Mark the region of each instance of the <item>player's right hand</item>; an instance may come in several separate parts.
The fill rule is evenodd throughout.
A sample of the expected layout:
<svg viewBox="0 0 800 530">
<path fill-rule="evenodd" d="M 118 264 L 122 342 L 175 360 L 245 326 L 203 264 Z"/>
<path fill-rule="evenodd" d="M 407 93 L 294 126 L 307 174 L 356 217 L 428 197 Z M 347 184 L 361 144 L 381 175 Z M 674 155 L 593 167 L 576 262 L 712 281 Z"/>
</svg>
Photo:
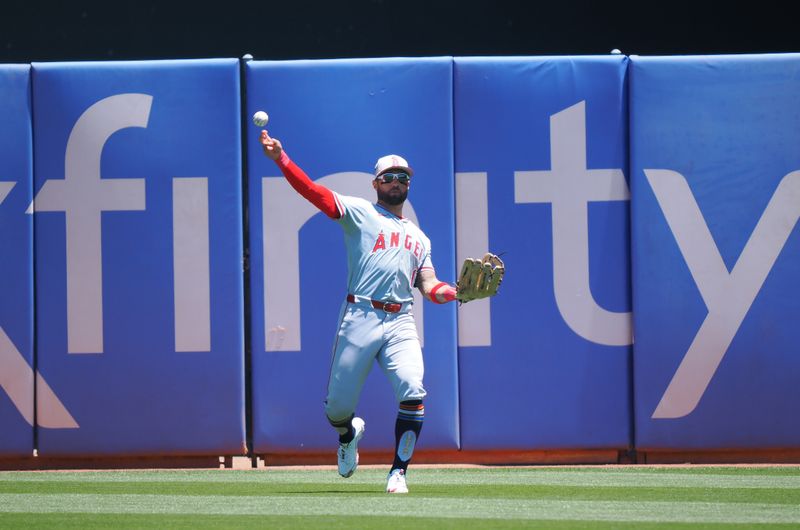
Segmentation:
<svg viewBox="0 0 800 530">
<path fill-rule="evenodd" d="M 280 141 L 269 136 L 266 130 L 261 131 L 260 141 L 264 152 L 266 156 L 273 160 L 279 160 L 282 150 L 282 145 Z"/>
</svg>

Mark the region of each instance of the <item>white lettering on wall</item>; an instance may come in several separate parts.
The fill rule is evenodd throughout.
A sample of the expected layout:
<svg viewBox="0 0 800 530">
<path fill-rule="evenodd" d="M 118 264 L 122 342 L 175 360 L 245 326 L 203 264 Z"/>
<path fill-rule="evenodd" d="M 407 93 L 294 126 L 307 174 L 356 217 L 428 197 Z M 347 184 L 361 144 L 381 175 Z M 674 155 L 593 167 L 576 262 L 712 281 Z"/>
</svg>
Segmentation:
<svg viewBox="0 0 800 530">
<path fill-rule="evenodd" d="M 175 352 L 211 351 L 210 302 L 210 269 L 208 179 L 203 177 L 173 178 L 173 255 Z"/>
<path fill-rule="evenodd" d="M 466 258 L 481 258 L 489 249 L 488 220 L 488 194 L 487 175 L 484 171 L 472 173 L 456 173 L 456 262 L 460 268 Z M 491 303 L 489 297 L 458 306 L 458 346 L 491 346 Z M 456 274 L 460 274 L 460 270 L 456 270 Z"/>
<path fill-rule="evenodd" d="M 551 169 L 542 171 L 515 171 L 515 203 L 552 203 L 552 215 L 554 288 L 556 302 L 563 319 L 573 331 L 587 340 L 604 345 L 621 346 L 632 344 L 632 314 L 628 312 L 612 312 L 600 307 L 594 299 L 590 289 L 589 270 L 588 201 L 629 201 L 629 193 L 622 169 L 587 169 L 586 148 L 585 102 L 581 102 L 552 116 L 550 125 L 551 139 Z"/>
<path fill-rule="evenodd" d="M 647 169 L 644 171 L 708 310 L 708 314 L 698 331 L 653 414 L 652 418 L 678 418 L 691 414 L 705 392 L 714 374 L 800 216 L 800 171 L 794 171 L 783 177 L 730 273 L 727 269 L 686 179 L 679 173 L 669 170 Z"/>
<path fill-rule="evenodd" d="M 69 136 L 66 149 L 64 179 L 48 179 L 37 194 L 34 203 L 36 212 L 65 212 L 66 223 L 67 323 L 68 353 L 103 353 L 102 255 L 101 244 L 101 212 L 107 211 L 145 210 L 145 183 L 143 178 L 101 179 L 100 162 L 104 145 L 115 132 L 130 127 L 147 127 L 152 100 L 152 96 L 144 94 L 119 94 L 99 101 L 87 109 L 78 119 Z"/>
</svg>

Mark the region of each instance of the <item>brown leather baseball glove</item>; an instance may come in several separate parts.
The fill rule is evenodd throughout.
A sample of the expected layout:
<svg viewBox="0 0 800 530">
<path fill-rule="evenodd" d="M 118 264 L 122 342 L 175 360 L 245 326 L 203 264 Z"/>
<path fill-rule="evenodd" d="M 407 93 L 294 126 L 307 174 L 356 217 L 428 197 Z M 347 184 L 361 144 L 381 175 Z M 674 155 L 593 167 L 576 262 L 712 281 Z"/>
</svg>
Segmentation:
<svg viewBox="0 0 800 530">
<path fill-rule="evenodd" d="M 493 296 L 497 293 L 505 272 L 504 262 L 496 255 L 487 252 L 482 259 L 468 258 L 463 263 L 457 286 L 456 298 L 462 303 Z"/>
</svg>

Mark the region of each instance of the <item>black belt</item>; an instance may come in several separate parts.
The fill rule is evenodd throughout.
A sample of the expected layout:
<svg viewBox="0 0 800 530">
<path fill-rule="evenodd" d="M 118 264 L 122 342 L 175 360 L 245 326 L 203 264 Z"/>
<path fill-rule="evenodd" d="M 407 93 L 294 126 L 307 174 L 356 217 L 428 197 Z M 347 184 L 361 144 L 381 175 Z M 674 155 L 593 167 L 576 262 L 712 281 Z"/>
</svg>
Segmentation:
<svg viewBox="0 0 800 530">
<path fill-rule="evenodd" d="M 388 313 L 398 313 L 402 308 L 403 304 L 397 302 L 372 300 L 362 297 L 355 298 L 357 297 L 352 294 L 347 294 L 347 301 L 350 303 L 356 303 L 360 301 L 365 302 L 369 302 L 373 308 L 382 310 Z"/>
</svg>

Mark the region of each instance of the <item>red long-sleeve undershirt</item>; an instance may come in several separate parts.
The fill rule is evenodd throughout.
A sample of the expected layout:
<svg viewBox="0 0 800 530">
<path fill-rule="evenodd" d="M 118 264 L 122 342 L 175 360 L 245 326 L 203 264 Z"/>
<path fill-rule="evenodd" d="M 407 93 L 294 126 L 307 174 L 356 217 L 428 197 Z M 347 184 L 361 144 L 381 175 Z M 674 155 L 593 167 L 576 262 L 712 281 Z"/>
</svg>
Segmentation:
<svg viewBox="0 0 800 530">
<path fill-rule="evenodd" d="M 337 219 L 341 217 L 334 194 L 331 190 L 323 186 L 312 181 L 301 168 L 294 163 L 283 150 L 280 156 L 276 163 L 291 186 L 302 196 L 310 202 L 326 215 L 333 219 Z"/>
</svg>

